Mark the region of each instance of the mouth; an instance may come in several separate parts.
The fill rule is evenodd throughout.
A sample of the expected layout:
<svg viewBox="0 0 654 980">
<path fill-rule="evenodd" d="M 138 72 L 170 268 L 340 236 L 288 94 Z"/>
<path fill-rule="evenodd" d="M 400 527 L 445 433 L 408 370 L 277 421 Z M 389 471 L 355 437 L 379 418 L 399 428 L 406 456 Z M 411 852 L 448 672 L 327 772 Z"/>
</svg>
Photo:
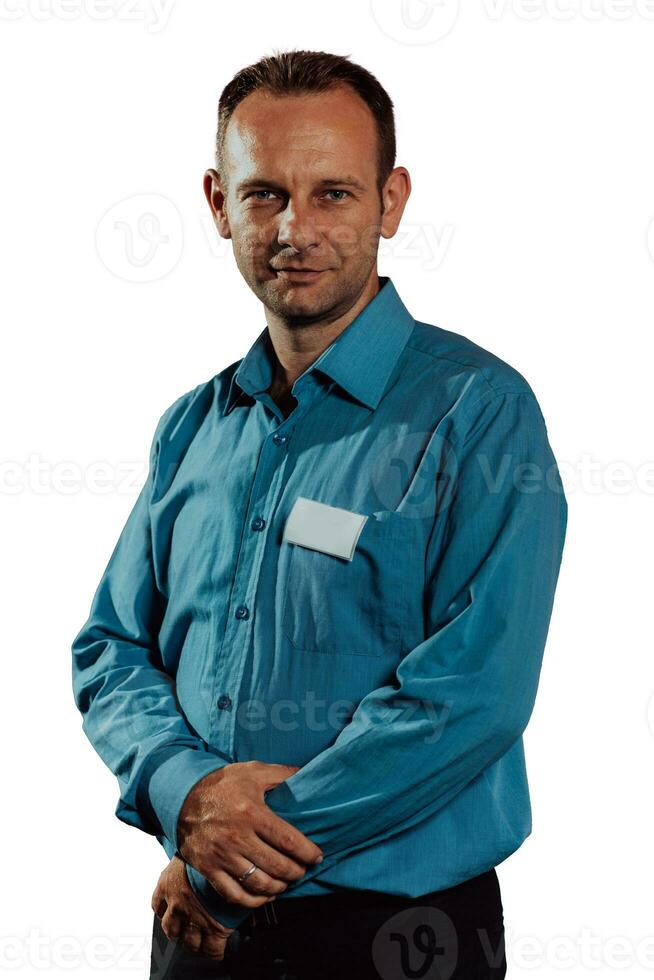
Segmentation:
<svg viewBox="0 0 654 980">
<path fill-rule="evenodd" d="M 292 268 L 288 267 L 274 270 L 279 277 L 294 281 L 313 281 L 329 270 L 319 270 L 299 268 Z"/>
</svg>

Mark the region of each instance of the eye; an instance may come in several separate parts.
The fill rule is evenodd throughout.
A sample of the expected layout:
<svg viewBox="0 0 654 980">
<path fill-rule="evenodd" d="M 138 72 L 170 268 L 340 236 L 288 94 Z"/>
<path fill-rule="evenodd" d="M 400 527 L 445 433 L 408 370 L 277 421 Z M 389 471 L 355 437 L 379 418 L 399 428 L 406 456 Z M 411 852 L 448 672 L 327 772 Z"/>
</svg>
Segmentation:
<svg viewBox="0 0 654 980">
<path fill-rule="evenodd" d="M 259 200 L 268 200 L 265 198 L 257 197 L 257 195 L 274 194 L 271 190 L 263 189 L 252 192 L 249 196 L 253 196 Z"/>
<path fill-rule="evenodd" d="M 348 191 L 341 189 L 333 189 L 326 192 L 329 194 L 338 194 L 348 196 L 350 196 Z M 338 198 L 338 200 L 344 200 L 344 198 Z"/>
</svg>

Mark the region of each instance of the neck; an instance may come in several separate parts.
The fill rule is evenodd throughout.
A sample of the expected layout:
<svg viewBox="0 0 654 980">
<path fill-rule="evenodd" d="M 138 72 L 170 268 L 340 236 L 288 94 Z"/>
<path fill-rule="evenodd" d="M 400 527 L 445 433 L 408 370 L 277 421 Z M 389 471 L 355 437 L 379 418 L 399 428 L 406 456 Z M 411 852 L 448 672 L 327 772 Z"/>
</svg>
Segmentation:
<svg viewBox="0 0 654 980">
<path fill-rule="evenodd" d="M 368 304 L 380 290 L 379 278 L 375 267 L 359 296 L 346 311 L 334 317 L 299 326 L 267 310 L 266 315 L 270 337 L 276 356 L 274 379 L 270 389 L 273 399 L 279 403 L 279 399 L 285 399 L 295 381 L 346 328 Z"/>
</svg>

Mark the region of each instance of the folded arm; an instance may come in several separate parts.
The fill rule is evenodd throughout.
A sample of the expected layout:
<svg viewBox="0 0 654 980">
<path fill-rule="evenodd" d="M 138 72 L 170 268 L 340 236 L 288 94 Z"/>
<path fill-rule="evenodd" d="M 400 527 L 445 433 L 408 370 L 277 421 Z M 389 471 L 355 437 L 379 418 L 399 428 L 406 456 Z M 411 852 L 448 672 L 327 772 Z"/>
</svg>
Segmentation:
<svg viewBox="0 0 654 980">
<path fill-rule="evenodd" d="M 486 395 L 469 413 L 465 436 L 455 448 L 455 468 L 436 459 L 437 469 L 454 477 L 447 500 L 436 516 L 428 547 L 425 610 L 427 636 L 398 665 L 395 682 L 372 691 L 360 701 L 350 721 L 331 745 L 283 783 L 266 793 L 266 804 L 321 847 L 325 859 L 287 889 L 287 893 L 356 850 L 373 845 L 420 822 L 439 810 L 509 749 L 525 729 L 533 709 L 561 559 L 567 521 L 567 506 L 542 414 L 532 391 Z M 204 907 L 226 925 L 237 926 L 250 911 L 223 901 L 202 876 L 189 867 L 189 878 Z"/>
</svg>

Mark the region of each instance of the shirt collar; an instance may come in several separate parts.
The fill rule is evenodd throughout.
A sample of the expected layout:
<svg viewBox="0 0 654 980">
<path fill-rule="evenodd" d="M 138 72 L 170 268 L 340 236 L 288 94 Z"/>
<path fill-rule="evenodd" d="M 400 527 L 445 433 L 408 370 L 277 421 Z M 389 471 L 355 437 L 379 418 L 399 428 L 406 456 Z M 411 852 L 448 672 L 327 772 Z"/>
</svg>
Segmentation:
<svg viewBox="0 0 654 980">
<path fill-rule="evenodd" d="M 380 288 L 376 295 L 307 369 L 304 373 L 319 369 L 355 398 L 372 409 L 376 408 L 382 396 L 395 365 L 411 334 L 415 321 L 407 309 L 389 277 L 379 276 Z M 268 389 L 272 383 L 275 355 L 267 325 L 258 336 L 232 376 L 224 410 L 226 416 L 243 392 L 251 396 Z"/>
</svg>

